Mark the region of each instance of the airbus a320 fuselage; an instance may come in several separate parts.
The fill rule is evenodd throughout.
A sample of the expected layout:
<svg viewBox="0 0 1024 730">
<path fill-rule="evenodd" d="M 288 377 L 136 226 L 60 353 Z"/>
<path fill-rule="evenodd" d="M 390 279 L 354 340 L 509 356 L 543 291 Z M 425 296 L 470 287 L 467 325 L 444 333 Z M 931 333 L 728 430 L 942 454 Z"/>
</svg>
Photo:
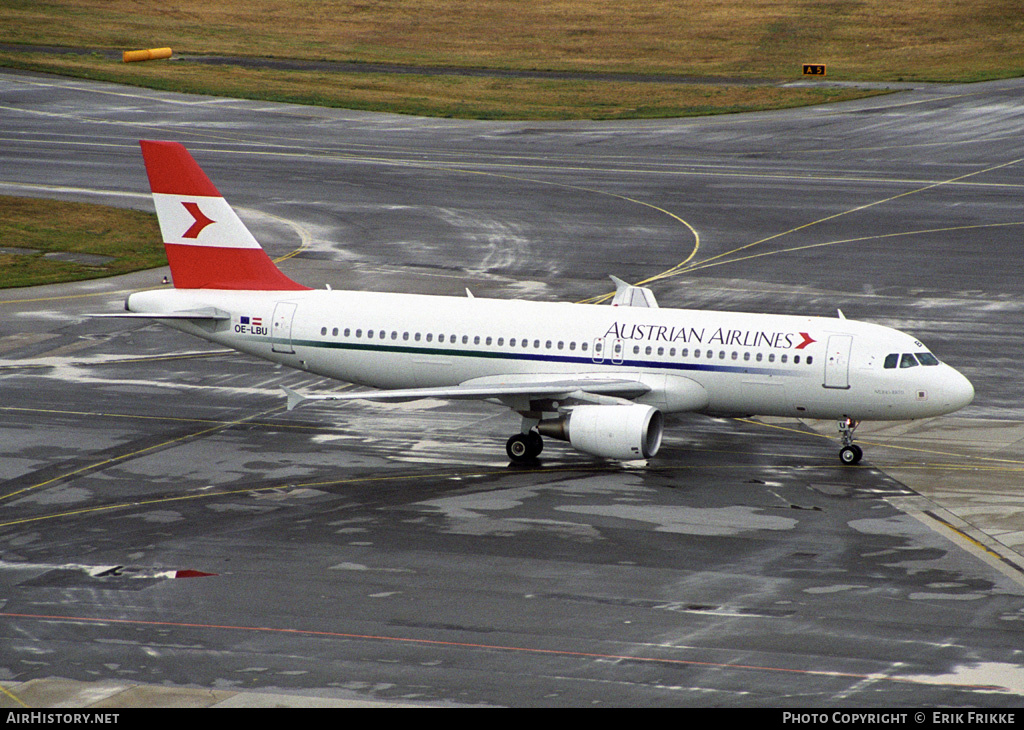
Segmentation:
<svg viewBox="0 0 1024 730">
<path fill-rule="evenodd" d="M 521 414 L 520 429 L 507 440 L 506 452 L 514 462 L 536 459 L 546 436 L 564 440 L 583 452 L 612 459 L 647 459 L 659 452 L 665 413 L 696 412 L 717 415 L 756 415 L 838 420 L 843 442 L 839 457 L 847 464 L 859 463 L 863 452 L 853 441 L 853 429 L 862 420 L 908 420 L 948 414 L 972 402 L 974 389 L 964 376 L 939 360 L 916 338 L 891 328 L 847 319 L 659 308 L 651 291 L 618 281 L 613 306 L 349 291 L 311 290 L 292 281 L 276 267 L 186 150 L 177 143 L 141 142 L 175 288 L 134 293 L 126 301 L 127 316 L 152 318 L 217 344 L 318 375 L 370 387 L 374 390 L 307 396 L 288 390 L 289 408 L 309 400 L 456 398 L 484 399 L 502 404 Z"/>
</svg>

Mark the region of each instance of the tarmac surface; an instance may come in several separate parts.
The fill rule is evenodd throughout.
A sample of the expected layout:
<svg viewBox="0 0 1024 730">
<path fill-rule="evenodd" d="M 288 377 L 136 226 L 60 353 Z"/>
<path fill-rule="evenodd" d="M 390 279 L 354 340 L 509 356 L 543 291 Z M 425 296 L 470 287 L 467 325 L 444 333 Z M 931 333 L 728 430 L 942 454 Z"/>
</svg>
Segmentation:
<svg viewBox="0 0 1024 730">
<path fill-rule="evenodd" d="M 87 317 L 120 309 L 127 292 L 159 285 L 164 271 L 0 294 L 0 707 L 267 706 L 472 706 L 1017 707 L 1024 696 L 1024 452 L 1021 242 L 1024 235 L 1024 80 L 922 87 L 841 105 L 729 117 L 609 123 L 499 123 L 415 118 L 183 95 L 4 71 L 0 75 L 0 194 L 55 197 L 152 210 L 137 139 L 172 139 L 185 144 L 290 277 L 312 286 L 579 301 L 611 290 L 608 274 L 650 283 L 663 306 L 848 316 L 910 331 L 975 383 L 976 402 L 952 417 L 902 424 L 864 424 L 857 434 L 867 456 L 858 468 L 840 466 L 834 424 L 682 416 L 671 420 L 660 455 L 646 463 L 613 464 L 550 443 L 538 468 L 510 468 L 502 446 L 519 419 L 487 403 L 310 405 L 287 413 L 280 385 L 313 391 L 339 385 L 221 350 L 158 325 Z"/>
</svg>

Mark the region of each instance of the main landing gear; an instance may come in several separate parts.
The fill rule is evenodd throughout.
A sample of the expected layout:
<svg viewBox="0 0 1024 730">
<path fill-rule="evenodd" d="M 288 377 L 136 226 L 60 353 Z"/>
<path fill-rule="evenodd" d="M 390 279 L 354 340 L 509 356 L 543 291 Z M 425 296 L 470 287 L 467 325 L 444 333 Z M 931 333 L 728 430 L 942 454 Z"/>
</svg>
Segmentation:
<svg viewBox="0 0 1024 730">
<path fill-rule="evenodd" d="M 848 417 L 838 422 L 838 426 L 841 436 L 843 446 L 840 452 L 840 460 L 845 465 L 855 465 L 859 463 L 863 456 L 863 450 L 853 442 L 853 434 L 859 424 L 859 422 Z"/>
<path fill-rule="evenodd" d="M 517 464 L 529 462 L 535 460 L 543 449 L 543 440 L 541 436 L 537 431 L 532 430 L 526 433 L 518 433 L 509 438 L 506 445 L 506 450 L 508 455 L 512 462 Z"/>
</svg>

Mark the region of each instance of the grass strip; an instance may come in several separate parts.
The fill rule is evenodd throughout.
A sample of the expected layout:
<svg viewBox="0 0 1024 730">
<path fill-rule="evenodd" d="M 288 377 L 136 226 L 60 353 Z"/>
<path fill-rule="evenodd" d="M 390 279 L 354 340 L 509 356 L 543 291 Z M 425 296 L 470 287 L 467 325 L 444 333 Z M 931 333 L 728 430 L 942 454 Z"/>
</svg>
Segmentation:
<svg viewBox="0 0 1024 730">
<path fill-rule="evenodd" d="M 20 287 L 105 277 L 164 266 L 167 262 L 155 216 L 142 212 L 92 204 L 0 196 L 0 288 Z"/>
<path fill-rule="evenodd" d="M 177 92 L 424 116 L 494 120 L 604 120 L 679 117 L 786 108 L 848 100 L 886 92 L 850 88 L 784 87 L 774 84 L 688 84 L 566 79 L 502 78 L 468 76 L 280 70 L 208 65 L 180 60 L 127 65 L 97 56 L 42 53 L 15 53 L 0 51 L 0 65 Z"/>
</svg>

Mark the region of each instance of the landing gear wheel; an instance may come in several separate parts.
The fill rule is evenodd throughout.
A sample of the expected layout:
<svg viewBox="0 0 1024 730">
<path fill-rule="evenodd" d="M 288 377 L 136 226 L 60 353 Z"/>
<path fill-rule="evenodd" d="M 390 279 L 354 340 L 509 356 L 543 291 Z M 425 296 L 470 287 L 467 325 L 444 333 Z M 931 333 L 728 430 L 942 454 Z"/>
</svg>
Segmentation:
<svg viewBox="0 0 1024 730">
<path fill-rule="evenodd" d="M 851 444 L 851 445 L 843 447 L 840 452 L 840 459 L 844 465 L 855 465 L 859 463 L 863 456 L 863 452 L 861 448 L 855 444 Z"/>
<path fill-rule="evenodd" d="M 539 433 L 532 431 L 526 434 L 520 433 L 516 434 L 509 438 L 506 444 L 506 452 L 513 463 L 525 463 L 536 459 L 543 447 L 543 440 Z"/>
<path fill-rule="evenodd" d="M 860 422 L 846 416 L 844 419 L 839 421 L 838 426 L 843 446 L 840 452 L 840 459 L 844 465 L 855 465 L 859 463 L 864 455 L 862 449 L 853 442 L 853 435 Z"/>
<path fill-rule="evenodd" d="M 509 457 L 513 462 L 521 462 L 527 460 L 529 451 L 526 435 L 522 434 L 516 434 L 509 438 L 506 444 L 506 450 Z"/>
</svg>

